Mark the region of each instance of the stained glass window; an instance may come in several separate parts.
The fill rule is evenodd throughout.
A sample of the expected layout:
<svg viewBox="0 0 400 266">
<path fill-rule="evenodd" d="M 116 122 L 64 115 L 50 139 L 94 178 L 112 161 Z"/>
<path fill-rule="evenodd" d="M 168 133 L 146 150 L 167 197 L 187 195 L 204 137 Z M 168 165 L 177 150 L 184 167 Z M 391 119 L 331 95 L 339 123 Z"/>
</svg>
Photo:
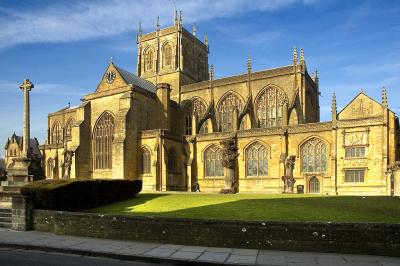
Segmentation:
<svg viewBox="0 0 400 266">
<path fill-rule="evenodd" d="M 167 167 L 169 172 L 176 172 L 176 154 L 175 149 L 171 148 L 168 152 L 168 156 Z"/>
<path fill-rule="evenodd" d="M 350 170 L 345 170 L 345 182 L 349 182 L 354 183 L 364 182 L 365 172 L 365 170 L 363 169 L 352 169 Z"/>
<path fill-rule="evenodd" d="M 228 132 L 233 130 L 233 113 L 236 108 L 239 112 L 240 112 L 242 108 L 242 102 L 237 95 L 231 92 L 228 92 L 222 99 L 218 105 L 217 110 L 218 110 L 219 118 L 220 130 L 223 132 Z"/>
<path fill-rule="evenodd" d="M 51 132 L 51 143 L 53 144 L 62 143 L 63 141 L 63 130 L 61 125 L 59 121 L 55 121 L 57 122 L 54 122 Z"/>
<path fill-rule="evenodd" d="M 317 138 L 312 138 L 304 143 L 301 148 L 302 164 L 302 172 L 314 173 L 321 172 L 326 172 L 326 144 L 321 140 Z"/>
<path fill-rule="evenodd" d="M 141 157 L 141 174 L 150 174 L 151 172 L 150 165 L 151 167 L 151 161 L 150 152 L 147 148 L 143 148 L 142 150 Z"/>
<path fill-rule="evenodd" d="M 94 169 L 112 169 L 112 145 L 114 130 L 114 117 L 109 113 L 105 111 L 100 117 L 96 123 L 93 132 L 92 142 L 93 154 L 93 165 Z"/>
<path fill-rule="evenodd" d="M 224 170 L 222 164 L 222 150 L 216 146 L 214 145 L 208 148 L 207 148 L 205 152 L 204 153 L 205 173 L 205 177 L 223 177 L 224 175 Z"/>
<path fill-rule="evenodd" d="M 72 138 L 72 129 L 73 119 L 69 119 L 66 125 L 66 127 L 65 136 L 67 140 L 71 140 Z"/>
<path fill-rule="evenodd" d="M 202 100 L 198 98 L 195 98 L 191 100 L 191 101 L 187 106 L 185 112 L 185 134 L 187 135 L 191 135 L 192 133 L 192 118 L 194 114 L 197 118 L 197 120 L 198 120 L 203 117 L 204 114 L 206 110 L 206 107 Z"/>
<path fill-rule="evenodd" d="M 287 98 L 285 94 L 281 89 L 274 87 L 268 87 L 261 92 L 257 99 L 256 104 L 256 110 L 258 122 L 261 128 L 272 127 L 278 127 L 282 126 L 282 121 L 283 105 L 287 102 Z"/>
<path fill-rule="evenodd" d="M 266 147 L 260 143 L 256 142 L 257 143 L 254 143 L 246 149 L 246 176 L 250 177 L 254 177 L 267 176 L 268 174 L 268 151 Z"/>
</svg>

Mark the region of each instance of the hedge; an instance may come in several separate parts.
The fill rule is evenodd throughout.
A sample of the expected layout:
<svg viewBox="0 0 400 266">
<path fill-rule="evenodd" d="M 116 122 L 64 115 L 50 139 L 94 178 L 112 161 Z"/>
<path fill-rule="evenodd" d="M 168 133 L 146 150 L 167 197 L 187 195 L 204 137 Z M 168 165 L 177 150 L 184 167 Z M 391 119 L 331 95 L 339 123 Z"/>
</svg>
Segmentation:
<svg viewBox="0 0 400 266">
<path fill-rule="evenodd" d="M 21 193 L 26 196 L 30 196 L 33 198 L 34 208 L 39 209 L 69 211 L 77 211 L 92 208 L 99 206 L 132 198 L 142 190 L 142 180 L 123 180 L 85 179 L 73 180 L 69 180 L 43 180 L 31 182 L 23 187 L 22 186 Z"/>
</svg>

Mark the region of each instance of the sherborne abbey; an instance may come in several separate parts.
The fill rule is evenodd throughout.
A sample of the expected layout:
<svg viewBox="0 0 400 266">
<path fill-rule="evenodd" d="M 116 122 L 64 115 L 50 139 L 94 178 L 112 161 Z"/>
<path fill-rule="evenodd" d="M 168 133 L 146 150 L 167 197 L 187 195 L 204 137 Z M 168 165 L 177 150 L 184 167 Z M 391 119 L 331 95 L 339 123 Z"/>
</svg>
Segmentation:
<svg viewBox="0 0 400 266">
<path fill-rule="evenodd" d="M 137 38 L 138 57 L 136 75 L 119 67 L 111 61 L 94 92 L 84 96 L 80 106 L 67 108 L 48 114 L 48 139 L 40 148 L 43 156 L 45 172 L 48 179 L 70 178 L 113 178 L 142 179 L 144 191 L 167 191 L 171 190 L 192 191 L 199 185 L 202 191 L 216 192 L 225 187 L 222 146 L 220 142 L 226 139 L 234 139 L 238 154 L 234 167 L 235 185 L 239 192 L 282 193 L 284 188 L 282 178 L 285 174 L 285 163 L 289 157 L 294 159 L 293 176 L 295 180 L 295 193 L 297 185 L 303 185 L 304 193 L 341 194 L 390 195 L 391 181 L 388 169 L 398 158 L 396 147 L 399 132 L 397 116 L 389 108 L 385 89 L 382 90 L 382 99 L 374 100 L 362 91 L 340 111 L 337 110 L 335 94 L 332 98 L 332 119 L 328 122 L 320 122 L 318 73 L 308 74 L 303 51 L 293 50 L 292 61 L 288 65 L 256 72 L 252 71 L 250 59 L 244 74 L 215 80 L 213 66 L 209 67 L 207 38 L 202 41 L 183 27 L 181 19 L 175 18 L 174 26 L 162 29 L 158 24 L 155 32 L 143 34 L 140 29 Z"/>
</svg>

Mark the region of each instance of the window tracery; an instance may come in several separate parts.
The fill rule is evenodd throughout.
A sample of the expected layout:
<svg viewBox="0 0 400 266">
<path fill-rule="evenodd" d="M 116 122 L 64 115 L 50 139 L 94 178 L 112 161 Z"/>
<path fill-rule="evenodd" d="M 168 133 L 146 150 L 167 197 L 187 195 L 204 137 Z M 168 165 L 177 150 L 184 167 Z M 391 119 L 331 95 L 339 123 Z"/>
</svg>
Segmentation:
<svg viewBox="0 0 400 266">
<path fill-rule="evenodd" d="M 237 95 L 231 92 L 227 93 L 220 102 L 217 109 L 218 111 L 219 116 L 220 130 L 223 132 L 228 132 L 233 130 L 233 113 L 236 108 L 240 113 L 243 105 L 241 100 L 239 99 Z"/>
<path fill-rule="evenodd" d="M 224 175 L 224 171 L 222 163 L 222 150 L 215 145 L 214 145 L 207 148 L 204 153 L 205 175 L 205 177 L 223 177 Z"/>
<path fill-rule="evenodd" d="M 326 172 L 326 145 L 323 141 L 319 139 L 314 137 L 309 140 L 303 144 L 301 148 L 302 164 L 302 172 L 311 173 Z"/>
<path fill-rule="evenodd" d="M 94 169 L 112 169 L 112 144 L 114 132 L 114 117 L 108 112 L 104 112 L 100 117 L 96 123 L 93 132 L 92 147 L 93 145 L 93 165 Z"/>
<path fill-rule="evenodd" d="M 272 127 L 278 127 L 282 126 L 282 119 L 283 107 L 286 102 L 287 105 L 287 98 L 285 93 L 281 89 L 274 87 L 268 87 L 262 91 L 257 100 L 256 105 L 256 110 L 258 122 L 261 128 Z"/>
<path fill-rule="evenodd" d="M 246 150 L 246 176 L 250 177 L 254 177 L 267 176 L 268 174 L 268 152 L 267 147 L 258 142 L 251 144 Z"/>
</svg>

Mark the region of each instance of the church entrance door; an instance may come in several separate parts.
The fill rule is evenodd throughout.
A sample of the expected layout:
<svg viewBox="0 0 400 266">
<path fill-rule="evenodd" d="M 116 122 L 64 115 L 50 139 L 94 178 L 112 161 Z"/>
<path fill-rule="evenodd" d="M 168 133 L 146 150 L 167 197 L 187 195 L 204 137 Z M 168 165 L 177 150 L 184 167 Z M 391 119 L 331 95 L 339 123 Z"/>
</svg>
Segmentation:
<svg viewBox="0 0 400 266">
<path fill-rule="evenodd" d="M 319 194 L 320 192 L 320 183 L 317 177 L 313 176 L 314 177 L 311 177 L 309 181 L 309 185 L 308 188 L 309 186 L 308 192 L 314 194 Z"/>
</svg>

